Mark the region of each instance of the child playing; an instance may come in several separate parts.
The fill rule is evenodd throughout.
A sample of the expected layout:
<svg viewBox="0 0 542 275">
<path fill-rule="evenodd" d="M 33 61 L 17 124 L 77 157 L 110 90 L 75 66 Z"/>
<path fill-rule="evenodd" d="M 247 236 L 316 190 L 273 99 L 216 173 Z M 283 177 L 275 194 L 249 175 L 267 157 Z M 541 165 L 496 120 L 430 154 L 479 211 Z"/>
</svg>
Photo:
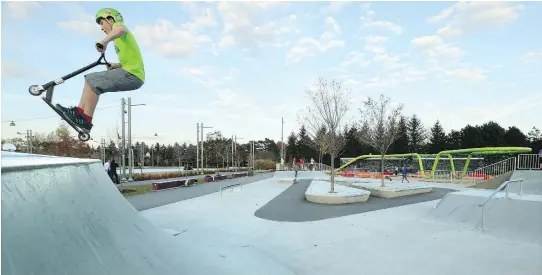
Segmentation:
<svg viewBox="0 0 542 275">
<path fill-rule="evenodd" d="M 145 72 L 142 57 L 137 43 L 133 35 L 124 24 L 123 17 L 119 11 L 109 8 L 105 8 L 98 11 L 95 17 L 96 22 L 107 35 L 103 40 L 97 43 L 96 48 L 98 52 L 105 53 L 107 47 L 109 42 L 113 41 L 120 63 L 112 63 L 108 66 L 107 71 L 96 72 L 85 75 L 85 81 L 83 90 L 79 105 L 76 107 L 65 108 L 59 104 L 56 105 L 66 116 L 70 120 L 83 129 L 89 132 L 93 126 L 92 123 L 92 118 L 98 102 L 99 95 L 110 92 L 129 91 L 138 89 L 144 84 L 145 78 Z"/>
</svg>

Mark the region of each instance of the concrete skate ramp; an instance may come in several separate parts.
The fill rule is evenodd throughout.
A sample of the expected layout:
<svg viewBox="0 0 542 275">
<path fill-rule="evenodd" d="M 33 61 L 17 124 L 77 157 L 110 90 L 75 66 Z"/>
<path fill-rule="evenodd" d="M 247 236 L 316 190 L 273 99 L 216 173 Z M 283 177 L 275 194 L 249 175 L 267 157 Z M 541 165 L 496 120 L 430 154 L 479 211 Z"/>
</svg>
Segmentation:
<svg viewBox="0 0 542 275">
<path fill-rule="evenodd" d="M 117 275 L 186 274 L 294 274 L 275 260 L 248 248 L 226 246 L 219 243 L 206 247 L 188 239 L 183 239 L 182 234 L 174 236 L 156 228 L 139 214 L 122 196 L 106 174 L 100 161 L 40 156 L 25 154 L 2 152 L 2 231 L 1 274 L 34 274 L 47 275 L 70 274 L 87 275 L 113 274 Z"/>
<path fill-rule="evenodd" d="M 542 195 L 542 170 L 515 170 L 512 175 L 511 180 L 523 179 L 523 193 L 527 194 L 531 194 Z M 518 190 L 519 186 L 517 183 L 512 183 L 512 185 L 508 188 L 512 188 L 509 190 Z"/>
<path fill-rule="evenodd" d="M 484 231 L 490 234 L 509 239 L 542 244 L 542 196 L 538 195 L 525 195 L 521 196 L 510 193 L 507 200 L 504 192 L 498 192 L 485 206 L 485 216 Z M 454 226 L 467 230 L 476 230 L 481 226 L 482 216 L 482 208 L 478 206 L 494 191 L 492 190 L 475 189 L 465 191 L 449 193 L 429 212 L 429 220 L 433 222 Z"/>
</svg>

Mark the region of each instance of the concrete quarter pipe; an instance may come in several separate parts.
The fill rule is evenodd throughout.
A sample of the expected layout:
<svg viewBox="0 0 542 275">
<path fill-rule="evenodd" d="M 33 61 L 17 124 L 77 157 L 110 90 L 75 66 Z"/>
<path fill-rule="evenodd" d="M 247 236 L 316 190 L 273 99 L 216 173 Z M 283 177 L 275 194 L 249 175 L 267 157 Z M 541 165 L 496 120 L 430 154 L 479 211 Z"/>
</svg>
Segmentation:
<svg viewBox="0 0 542 275">
<path fill-rule="evenodd" d="M 113 274 L 117 275 L 186 274 L 292 274 L 289 270 L 273 260 L 260 256 L 253 251 L 236 248 L 200 247 L 158 229 L 145 219 L 127 202 L 107 176 L 99 160 L 86 160 L 2 152 L 2 267 L 1 274 L 49 275 L 70 274 L 84 275 Z"/>
</svg>

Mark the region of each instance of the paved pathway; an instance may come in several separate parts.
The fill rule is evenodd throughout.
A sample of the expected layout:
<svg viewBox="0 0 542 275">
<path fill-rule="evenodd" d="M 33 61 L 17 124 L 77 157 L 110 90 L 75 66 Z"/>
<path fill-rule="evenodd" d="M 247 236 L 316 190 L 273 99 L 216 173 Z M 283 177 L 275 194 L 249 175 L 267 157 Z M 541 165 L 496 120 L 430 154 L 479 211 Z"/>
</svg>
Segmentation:
<svg viewBox="0 0 542 275">
<path fill-rule="evenodd" d="M 257 174 L 251 177 L 243 177 L 234 179 L 230 179 L 216 182 L 212 182 L 193 185 L 189 187 L 183 187 L 161 190 L 145 194 L 126 197 L 127 200 L 139 211 L 146 210 L 152 208 L 157 207 L 176 202 L 202 196 L 216 192 L 219 192 L 221 187 L 231 184 L 236 183 L 246 184 L 267 179 L 272 177 L 272 173 L 267 173 L 263 174 Z"/>
</svg>

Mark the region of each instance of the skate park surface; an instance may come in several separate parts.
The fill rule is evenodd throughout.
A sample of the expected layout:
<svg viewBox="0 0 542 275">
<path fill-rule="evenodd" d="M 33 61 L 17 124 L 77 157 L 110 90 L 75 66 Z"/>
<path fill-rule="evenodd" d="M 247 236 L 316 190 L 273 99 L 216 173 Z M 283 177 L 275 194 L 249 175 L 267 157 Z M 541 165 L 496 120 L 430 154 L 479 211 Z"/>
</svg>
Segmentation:
<svg viewBox="0 0 542 275">
<path fill-rule="evenodd" d="M 152 192 L 155 207 L 140 211 L 130 204 L 131 200 L 142 200 L 144 196 L 125 199 L 108 178 L 99 160 L 85 160 L 2 152 L 2 274 L 305 274 L 542 274 L 542 239 L 540 235 L 542 208 L 540 189 L 542 171 L 515 171 L 524 178 L 523 195 L 517 195 L 513 187 L 507 200 L 501 191 L 487 204 L 485 230 L 477 230 L 479 219 L 474 207 L 482 202 L 493 190 L 473 190 L 461 185 L 423 182 L 434 187 L 430 193 L 391 199 L 370 197 L 364 204 L 328 205 L 311 203 L 305 200 L 305 192 L 313 180 L 328 180 L 329 176 L 321 172 L 300 171 L 295 184 L 284 184 L 285 180 L 293 179 L 293 172 L 278 172 L 251 183 L 232 181 L 243 185 L 220 192 L 218 184 L 214 192 L 207 190 L 184 196 L 172 203 L 170 197 L 160 205 L 158 196 L 166 196 L 169 191 Z"/>
</svg>

